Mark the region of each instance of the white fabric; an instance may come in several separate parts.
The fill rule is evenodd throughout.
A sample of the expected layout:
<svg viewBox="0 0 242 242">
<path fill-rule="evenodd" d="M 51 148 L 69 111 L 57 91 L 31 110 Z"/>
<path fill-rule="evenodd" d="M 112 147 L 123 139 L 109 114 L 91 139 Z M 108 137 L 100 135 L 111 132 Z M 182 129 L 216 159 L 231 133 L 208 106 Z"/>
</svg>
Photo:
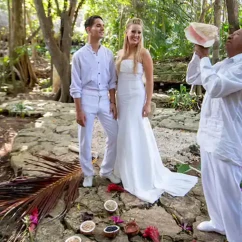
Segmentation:
<svg viewBox="0 0 242 242">
<path fill-rule="evenodd" d="M 110 103 L 107 91 L 105 95 L 95 95 L 92 91 L 92 95 L 83 93 L 82 100 L 82 108 L 85 113 L 86 117 L 86 126 L 84 127 L 78 125 L 78 133 L 80 152 L 79 151 L 80 162 L 83 172 L 85 176 L 94 176 L 92 162 L 91 148 L 93 128 L 95 117 L 99 119 L 104 129 L 107 136 L 106 148 L 103 161 L 101 166 L 100 175 L 110 175 L 114 168 L 114 163 L 116 158 L 117 140 L 117 136 L 118 128 L 117 121 L 113 117 L 112 113 L 110 111 Z"/>
<path fill-rule="evenodd" d="M 228 160 L 221 160 L 219 156 L 214 153 L 210 153 L 205 151 L 201 149 L 201 156 L 202 180 L 203 188 L 206 201 L 210 218 L 215 228 L 221 231 L 225 231 L 227 238 L 229 242 L 242 242 L 242 192 L 240 189 L 240 183 L 242 180 L 242 168 Z"/>
<path fill-rule="evenodd" d="M 70 93 L 73 98 L 81 98 L 83 89 L 95 91 L 103 91 L 112 89 L 116 87 L 116 76 L 114 60 L 112 51 L 101 45 L 97 53 L 92 50 L 92 46 L 90 44 L 86 44 L 85 46 L 81 48 L 76 52 L 74 54 L 72 60 L 72 72 L 71 78 L 72 80 L 70 88 Z"/>
<path fill-rule="evenodd" d="M 228 158 L 237 164 L 242 166 L 242 54 L 237 55 L 232 58 L 228 58 L 212 66 L 208 57 L 200 59 L 195 53 L 192 59 L 188 66 L 187 77 L 187 82 L 190 84 L 199 85 L 203 85 L 206 91 L 202 106 L 200 122 L 197 139 L 199 144 L 205 151 L 214 152 L 222 157 L 220 158 L 225 160 Z"/>
<path fill-rule="evenodd" d="M 148 118 L 142 118 L 142 110 L 145 100 L 145 89 L 142 81 L 143 69 L 142 64 L 138 63 L 138 74 L 133 74 L 133 60 L 125 60 L 121 62 L 120 72 L 118 78 L 118 88 L 117 92 L 118 104 L 118 122 L 119 126 L 117 146 L 117 160 L 115 164 L 115 174 L 121 178 L 125 190 L 136 196 L 142 200 L 152 203 L 156 201 L 164 191 L 174 196 L 183 196 L 197 183 L 197 178 L 195 177 L 177 173 L 173 173 L 163 165 L 151 126 Z"/>
</svg>

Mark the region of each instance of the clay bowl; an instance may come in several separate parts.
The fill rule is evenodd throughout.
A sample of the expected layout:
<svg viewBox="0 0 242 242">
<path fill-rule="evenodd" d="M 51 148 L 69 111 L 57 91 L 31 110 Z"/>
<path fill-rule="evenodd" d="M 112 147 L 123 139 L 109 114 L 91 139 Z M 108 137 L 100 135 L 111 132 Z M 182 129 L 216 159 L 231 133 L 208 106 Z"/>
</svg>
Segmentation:
<svg viewBox="0 0 242 242">
<path fill-rule="evenodd" d="M 112 200 L 107 200 L 104 204 L 104 206 L 105 210 L 109 212 L 110 213 L 112 213 L 116 211 L 118 207 L 118 205 L 116 201 Z"/>
<path fill-rule="evenodd" d="M 66 242 L 81 242 L 82 240 L 80 237 L 76 236 L 73 236 L 69 237 L 69 238 L 64 241 Z"/>
<path fill-rule="evenodd" d="M 129 222 L 125 225 L 124 230 L 125 233 L 129 236 L 133 236 L 137 235 L 140 231 L 140 229 L 136 222 L 134 221 L 130 221 L 132 222 Z"/>
<path fill-rule="evenodd" d="M 104 236 L 111 239 L 116 237 L 118 235 L 120 228 L 119 226 L 115 225 L 109 225 L 111 226 L 107 226 L 104 230 L 103 233 L 104 231 Z M 110 232 L 110 228 L 113 228 L 112 232 L 111 230 Z"/>
<path fill-rule="evenodd" d="M 90 220 L 83 222 L 80 226 L 80 231 L 82 234 L 89 235 L 93 234 L 94 230 L 96 226 L 94 222 Z"/>
</svg>

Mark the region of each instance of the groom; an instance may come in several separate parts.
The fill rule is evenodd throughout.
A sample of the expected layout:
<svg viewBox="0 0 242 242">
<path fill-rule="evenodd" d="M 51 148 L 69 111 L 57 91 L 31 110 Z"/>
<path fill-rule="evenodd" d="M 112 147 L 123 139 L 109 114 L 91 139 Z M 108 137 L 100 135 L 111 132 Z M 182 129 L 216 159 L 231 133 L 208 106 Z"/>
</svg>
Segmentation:
<svg viewBox="0 0 242 242">
<path fill-rule="evenodd" d="M 72 79 L 70 89 L 70 93 L 74 100 L 76 109 L 76 120 L 78 124 L 79 152 L 80 162 L 84 175 L 83 187 L 91 187 L 93 184 L 93 177 L 94 173 L 92 163 L 91 147 L 93 127 L 95 118 L 97 117 L 101 123 L 107 136 L 106 148 L 100 172 L 100 176 L 107 178 L 113 183 L 121 183 L 120 179 L 113 174 L 114 164 L 116 157 L 117 134 L 118 128 L 116 119 L 117 117 L 117 112 L 115 100 L 116 76 L 114 60 L 112 52 L 100 44 L 100 40 L 104 37 L 104 26 L 103 19 L 99 16 L 91 16 L 86 20 L 85 25 L 86 32 L 88 33 L 88 43 L 77 51 L 73 56 L 72 63 Z"/>
</svg>

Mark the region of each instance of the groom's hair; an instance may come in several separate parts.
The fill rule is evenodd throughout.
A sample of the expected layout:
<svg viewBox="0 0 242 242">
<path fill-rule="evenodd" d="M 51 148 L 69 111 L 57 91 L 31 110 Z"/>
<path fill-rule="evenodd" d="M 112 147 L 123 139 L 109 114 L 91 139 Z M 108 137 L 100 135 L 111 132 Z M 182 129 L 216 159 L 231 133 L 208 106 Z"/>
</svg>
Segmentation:
<svg viewBox="0 0 242 242">
<path fill-rule="evenodd" d="M 102 17 L 101 17 L 97 15 L 92 15 L 94 16 L 91 16 L 86 20 L 84 25 L 86 30 L 87 27 L 92 27 L 96 19 L 100 19 L 103 20 Z"/>
</svg>

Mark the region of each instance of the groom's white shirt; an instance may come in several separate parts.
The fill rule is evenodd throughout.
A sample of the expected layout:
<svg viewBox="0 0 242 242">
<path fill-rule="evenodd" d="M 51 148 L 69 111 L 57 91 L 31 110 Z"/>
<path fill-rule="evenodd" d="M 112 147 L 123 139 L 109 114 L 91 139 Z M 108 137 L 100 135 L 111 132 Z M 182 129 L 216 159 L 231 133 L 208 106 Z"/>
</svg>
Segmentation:
<svg viewBox="0 0 242 242">
<path fill-rule="evenodd" d="M 96 93 L 103 92 L 107 92 L 108 90 L 116 88 L 116 75 L 114 59 L 113 55 L 111 51 L 105 47 L 101 45 L 97 53 L 94 52 L 90 44 L 86 44 L 85 46 L 81 48 L 73 55 L 72 64 L 72 77 L 71 75 L 72 81 L 70 87 L 70 93 L 73 98 L 82 98 L 83 91 Z"/>
</svg>

